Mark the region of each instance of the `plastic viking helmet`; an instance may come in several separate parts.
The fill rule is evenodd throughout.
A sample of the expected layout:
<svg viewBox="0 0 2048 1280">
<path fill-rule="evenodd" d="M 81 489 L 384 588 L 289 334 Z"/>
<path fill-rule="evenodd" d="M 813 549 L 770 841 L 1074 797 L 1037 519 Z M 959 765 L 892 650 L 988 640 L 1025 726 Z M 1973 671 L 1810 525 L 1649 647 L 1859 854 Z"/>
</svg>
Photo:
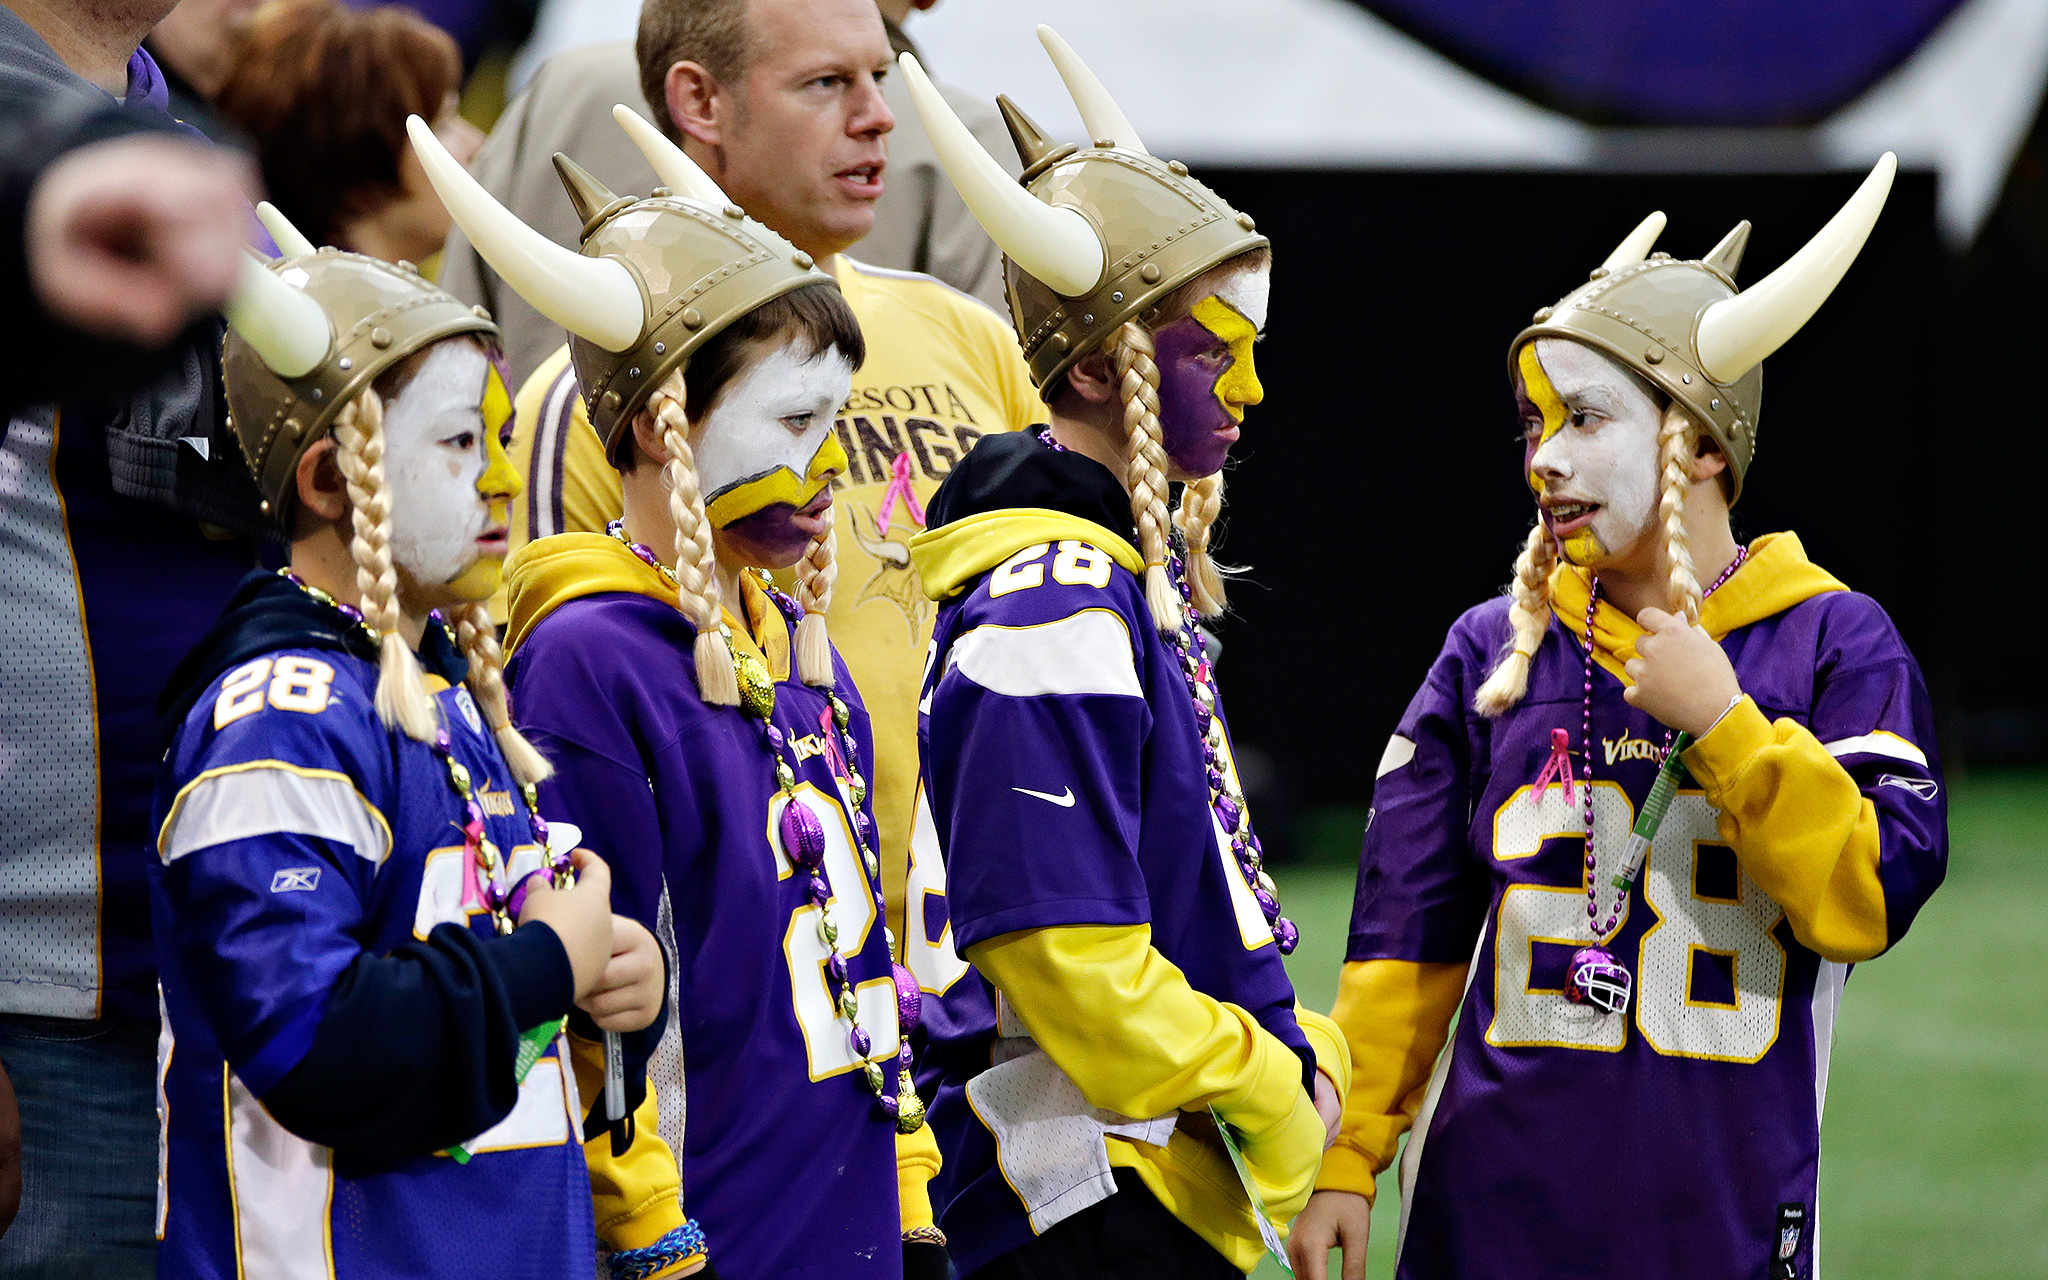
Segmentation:
<svg viewBox="0 0 2048 1280">
<path fill-rule="evenodd" d="M 243 259 L 236 287 L 224 310 L 230 326 L 221 361 L 232 425 L 264 500 L 264 510 L 287 528 L 296 491 L 294 475 L 301 455 L 331 429 L 343 406 L 399 361 L 445 337 L 476 332 L 495 348 L 500 334 L 485 309 L 464 304 L 426 280 L 408 262 L 395 264 L 330 247 L 317 249 L 267 201 L 257 211 L 284 256 L 266 264 L 253 255 Z"/>
<path fill-rule="evenodd" d="M 910 53 L 900 57 L 910 94 L 943 166 L 973 215 L 1008 257 L 1008 300 L 1033 381 L 1047 399 L 1061 374 L 1170 291 L 1234 256 L 1269 244 L 1248 214 L 1237 211 L 1189 174 L 1186 164 L 1153 158 L 1096 76 L 1050 27 L 1040 25 L 1037 32 L 1077 107 L 1092 141 L 1088 147 L 1054 143 L 1006 96 L 997 99 L 1025 169 L 1017 180 L 1005 173 L 961 124 Z"/>
<path fill-rule="evenodd" d="M 664 183 L 645 199 L 616 195 L 563 154 L 554 155 L 555 167 L 582 222 L 581 254 L 554 243 L 499 204 L 447 153 L 424 120 L 409 118 L 408 132 L 430 180 L 453 218 L 479 252 L 518 294 L 569 333 L 572 357 L 590 421 L 613 457 L 626 429 L 656 387 L 714 334 L 775 296 L 815 283 L 837 284 L 805 253 L 742 211 L 695 162 L 638 114 L 619 104 L 612 114 Z"/>
<path fill-rule="evenodd" d="M 1888 151 L 1838 213 L 1798 252 L 1765 278 L 1739 292 L 1734 280 L 1751 230 L 1747 220 L 1738 224 L 1702 260 L 1684 261 L 1650 249 L 1667 221 L 1661 212 L 1650 214 L 1591 274 L 1588 282 L 1534 315 L 1534 323 L 1515 337 L 1508 352 L 1511 378 L 1522 346 L 1541 337 L 1566 337 L 1603 351 L 1685 406 L 1709 433 L 1728 460 L 1734 501 L 1754 455 L 1761 398 L 1761 362 L 1798 331 L 1829 297 L 1859 253 L 1882 210 L 1896 171 L 1896 157 Z"/>
</svg>

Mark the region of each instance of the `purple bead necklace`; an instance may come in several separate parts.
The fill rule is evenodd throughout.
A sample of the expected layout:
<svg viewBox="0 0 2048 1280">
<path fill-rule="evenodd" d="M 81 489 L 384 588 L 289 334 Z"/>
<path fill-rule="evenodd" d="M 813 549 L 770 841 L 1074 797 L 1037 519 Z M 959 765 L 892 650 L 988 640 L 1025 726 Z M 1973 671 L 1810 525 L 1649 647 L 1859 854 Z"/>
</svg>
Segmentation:
<svg viewBox="0 0 2048 1280">
<path fill-rule="evenodd" d="M 796 797 L 796 778 L 786 734 L 771 721 L 775 697 L 773 676 L 749 653 L 734 651 L 734 664 L 741 688 L 741 710 L 756 721 L 773 764 L 782 808 L 776 831 L 784 853 L 806 877 L 806 902 L 817 909 L 817 933 L 830 955 L 825 965 L 840 1017 L 848 1024 L 848 1041 L 862 1065 L 865 1083 L 902 1134 L 915 1133 L 925 1122 L 925 1108 L 913 1082 L 910 1034 L 920 1021 L 922 994 L 913 975 L 894 961 L 895 939 L 885 924 L 884 937 L 891 955 L 899 1025 L 897 1094 L 886 1094 L 883 1070 L 872 1058 L 872 1034 L 860 1025 L 857 992 L 830 908 L 834 895 L 825 861 L 827 843 L 824 828 L 816 814 Z M 818 687 L 830 705 L 830 718 L 851 799 L 849 825 L 879 921 L 887 919 L 872 821 L 864 807 L 868 790 L 859 766 L 859 745 L 850 728 L 850 709 L 833 689 Z M 760 585 L 793 634 L 805 611 L 799 602 L 775 588 L 766 572 L 757 572 Z M 622 520 L 612 520 L 606 531 L 674 585 L 676 575 L 652 551 L 625 535 Z M 730 628 L 720 627 L 730 646 Z"/>
<path fill-rule="evenodd" d="M 1211 811 L 1228 839 L 1240 872 L 1265 917 L 1281 955 L 1291 955 L 1299 943 L 1299 928 L 1282 914 L 1275 884 L 1262 865 L 1263 848 L 1252 827 L 1246 800 L 1223 768 L 1224 735 L 1214 708 L 1217 700 L 1212 671 L 1197 634 L 1191 588 L 1186 578 L 1183 541 L 1177 529 L 1172 533 L 1168 570 L 1182 601 L 1183 625 L 1171 639 L 1200 733 Z M 1039 441 L 1058 453 L 1068 450 L 1052 436 L 1049 426 L 1033 428 Z"/>
<path fill-rule="evenodd" d="M 1618 887 L 1604 923 L 1600 920 L 1594 827 L 1592 704 L 1595 656 L 1594 621 L 1602 589 L 1596 574 L 1591 582 L 1582 638 L 1583 662 L 1582 745 L 1584 764 L 1583 809 L 1587 914 L 1595 944 L 1574 953 L 1567 996 L 1575 1002 L 1605 1003 L 1592 994 L 1604 985 L 1610 992 L 1618 987 L 1620 1002 L 1625 1004 L 1631 978 L 1626 969 L 1601 943 L 1615 931 L 1631 890 Z M 1702 601 L 1726 583 L 1748 558 L 1749 549 L 1742 545 L 1729 565 L 1702 592 Z M 1674 735 L 1667 730 L 1659 757 L 1659 768 L 1668 759 Z"/>
<path fill-rule="evenodd" d="M 542 870 L 537 870 L 508 885 L 503 879 L 506 865 L 500 850 L 485 834 L 484 817 L 468 768 L 453 757 L 451 736 L 445 724 L 437 726 L 433 741 L 427 744 L 445 768 L 450 788 L 463 806 L 465 852 L 476 869 L 479 889 L 498 935 L 510 934 L 523 907 L 528 881 Z M 518 782 L 534 839 L 556 888 L 570 888 L 575 878 L 568 852 L 550 852 L 548 824 L 539 812 L 536 790 L 531 783 Z M 381 644 L 381 638 L 357 607 L 342 603 L 285 568 L 278 572 L 316 601 L 331 608 Z M 448 630 L 438 610 L 429 619 Z M 449 631 L 451 645 L 456 641 Z"/>
</svg>

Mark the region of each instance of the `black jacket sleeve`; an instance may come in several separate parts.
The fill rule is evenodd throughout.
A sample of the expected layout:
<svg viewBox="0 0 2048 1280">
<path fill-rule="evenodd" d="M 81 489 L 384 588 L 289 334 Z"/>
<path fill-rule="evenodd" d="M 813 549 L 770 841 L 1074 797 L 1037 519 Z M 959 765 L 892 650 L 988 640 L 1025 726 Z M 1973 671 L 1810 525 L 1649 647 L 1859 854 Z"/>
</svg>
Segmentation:
<svg viewBox="0 0 2048 1280">
<path fill-rule="evenodd" d="M 339 979 L 305 1058 L 261 1099 L 281 1126 L 305 1140 L 333 1147 L 336 1171 L 350 1178 L 381 1171 L 473 1138 L 510 1114 L 518 1094 L 513 1069 L 521 1032 L 567 1014 L 574 1000 L 574 978 L 566 952 L 552 928 L 533 922 L 504 937 L 482 938 L 459 925 L 443 923 L 425 941 L 406 944 L 384 957 L 361 955 Z"/>
</svg>

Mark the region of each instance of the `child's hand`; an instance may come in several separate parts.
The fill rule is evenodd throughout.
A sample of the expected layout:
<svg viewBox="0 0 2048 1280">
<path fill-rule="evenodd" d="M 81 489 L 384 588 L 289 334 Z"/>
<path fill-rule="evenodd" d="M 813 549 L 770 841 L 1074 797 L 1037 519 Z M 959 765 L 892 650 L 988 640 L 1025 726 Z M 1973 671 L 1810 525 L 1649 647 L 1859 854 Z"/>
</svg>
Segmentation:
<svg viewBox="0 0 2048 1280">
<path fill-rule="evenodd" d="M 1742 691 L 1727 653 L 1703 629 L 1661 609 L 1647 608 L 1637 618 L 1647 633 L 1636 642 L 1637 656 L 1624 665 L 1634 685 L 1624 691 L 1626 702 L 1643 710 L 1668 727 L 1700 737 L 1707 733 Z"/>
<path fill-rule="evenodd" d="M 572 965 L 576 997 L 579 1001 L 597 986 L 612 953 L 612 933 L 609 870 L 604 861 L 588 848 L 576 848 L 570 858 L 578 876 L 573 888 L 556 890 L 547 875 L 533 877 L 517 923 L 522 926 L 536 921 L 546 924 L 556 933 Z"/>
<path fill-rule="evenodd" d="M 590 1015 L 600 1029 L 609 1032 L 639 1031 L 653 1023 L 664 995 L 665 966 L 656 940 L 644 926 L 627 916 L 612 915 L 611 953 L 594 990 L 578 1000 L 577 1005 Z"/>
</svg>

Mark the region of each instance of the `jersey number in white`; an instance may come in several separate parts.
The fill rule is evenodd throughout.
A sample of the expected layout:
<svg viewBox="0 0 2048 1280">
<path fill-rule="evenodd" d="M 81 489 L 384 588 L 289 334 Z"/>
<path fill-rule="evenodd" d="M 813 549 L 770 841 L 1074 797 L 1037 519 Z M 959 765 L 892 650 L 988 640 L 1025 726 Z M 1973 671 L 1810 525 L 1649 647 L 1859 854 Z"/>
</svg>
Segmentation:
<svg viewBox="0 0 2048 1280">
<path fill-rule="evenodd" d="M 1674 799 L 1652 845 L 1643 875 L 1644 900 L 1658 920 L 1643 935 L 1630 965 L 1636 981 L 1631 1013 L 1647 1044 L 1662 1055 L 1755 1063 L 1771 1048 L 1779 1032 L 1787 954 L 1772 932 L 1783 913 L 1735 864 L 1716 828 L 1716 811 L 1699 791 L 1681 791 Z M 1486 1040 L 1499 1046 L 1553 1046 L 1615 1052 L 1624 1045 L 1628 1016 L 1606 1016 L 1566 1000 L 1561 990 L 1531 986 L 1536 943 L 1571 949 L 1589 944 L 1585 888 L 1517 884 L 1501 895 L 1495 940 L 1494 1015 Z M 1494 814 L 1494 857 L 1504 861 L 1535 855 L 1546 839 L 1581 836 L 1584 809 L 1567 801 L 1561 787 L 1551 786 L 1535 806 L 1522 787 Z M 1635 814 L 1620 785 L 1602 780 L 1593 785 L 1596 875 L 1603 917 L 1612 899 L 1611 878 L 1617 869 Z M 1732 872 L 1732 886 L 1702 885 L 1702 849 L 1719 850 L 1715 860 Z M 1713 968 L 1721 969 L 1734 995 L 1703 989 L 1696 979 Z M 1732 889 L 1732 897 L 1712 893 L 1717 886 Z"/>
<path fill-rule="evenodd" d="M 1059 541 L 1050 565 L 1053 582 L 1063 585 L 1102 588 L 1108 586 L 1113 562 L 1108 554 L 1084 542 L 1068 539 Z M 991 575 L 989 593 L 992 598 L 1043 585 L 1048 567 L 1042 562 L 1053 544 L 1039 543 L 1023 548 L 996 568 Z"/>
<path fill-rule="evenodd" d="M 785 931 L 783 946 L 791 979 L 794 1013 L 806 1041 L 810 1077 L 814 1082 L 858 1068 L 861 1060 L 852 1047 L 826 967 L 834 950 L 819 935 L 820 907 L 808 904 L 794 910 Z M 814 811 L 826 836 L 825 872 L 834 892 L 823 907 L 837 927 L 839 952 L 850 957 L 860 953 L 877 921 L 873 892 L 860 866 L 843 808 L 807 783 L 799 784 L 789 801 L 778 797 L 769 808 L 767 837 L 776 857 L 778 880 L 795 873 L 777 835 L 783 803 L 804 803 Z M 859 1024 L 871 1036 L 870 1060 L 886 1063 L 897 1054 L 899 1043 L 895 995 L 892 980 L 885 976 L 859 983 L 856 994 Z"/>
<path fill-rule="evenodd" d="M 335 674 L 334 668 L 324 661 L 292 655 L 279 659 L 260 658 L 236 669 L 223 680 L 214 710 L 214 728 L 219 729 L 258 710 L 266 702 L 276 709 L 316 714 L 326 708 Z"/>
</svg>

